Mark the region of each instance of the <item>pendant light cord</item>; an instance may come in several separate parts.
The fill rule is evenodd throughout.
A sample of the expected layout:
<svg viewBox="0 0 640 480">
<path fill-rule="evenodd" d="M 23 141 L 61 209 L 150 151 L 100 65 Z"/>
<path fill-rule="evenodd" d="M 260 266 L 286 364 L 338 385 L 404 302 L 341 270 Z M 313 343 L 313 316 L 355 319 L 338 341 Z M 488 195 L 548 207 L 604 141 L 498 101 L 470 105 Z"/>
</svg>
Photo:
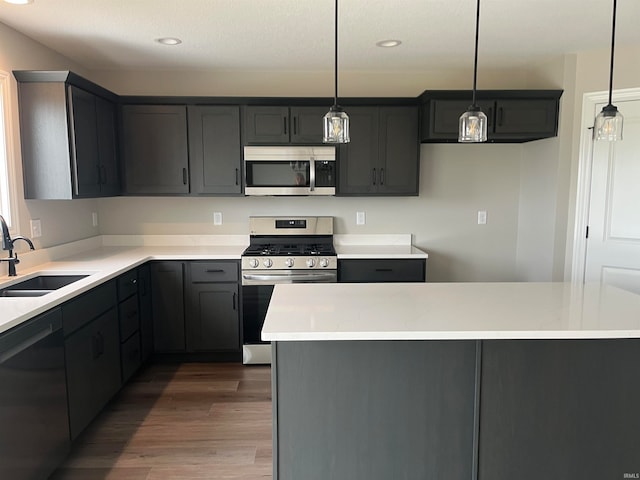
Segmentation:
<svg viewBox="0 0 640 480">
<path fill-rule="evenodd" d="M 613 75 L 614 71 L 614 58 L 615 38 L 616 20 L 617 0 L 613 0 L 613 15 L 612 28 L 611 51 L 610 67 L 609 100 L 609 105 L 612 105 Z"/>
<path fill-rule="evenodd" d="M 480 6 L 480 0 L 477 0 L 476 24 L 475 43 L 474 69 L 472 101 L 472 105 L 476 107 L 476 99 L 477 77 L 478 50 L 479 30 Z"/>
<path fill-rule="evenodd" d="M 338 90 L 338 0 L 335 0 L 335 15 L 334 46 L 335 50 L 334 59 L 334 80 L 335 84 L 334 95 L 334 106 L 337 106 Z"/>
</svg>

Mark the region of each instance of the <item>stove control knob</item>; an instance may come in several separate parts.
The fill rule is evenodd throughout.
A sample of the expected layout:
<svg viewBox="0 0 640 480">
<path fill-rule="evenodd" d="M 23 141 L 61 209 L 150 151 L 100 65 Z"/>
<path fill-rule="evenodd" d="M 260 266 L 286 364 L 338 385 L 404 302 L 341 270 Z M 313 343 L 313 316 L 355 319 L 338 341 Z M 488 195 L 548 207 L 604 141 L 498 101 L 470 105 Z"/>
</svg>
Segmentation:
<svg viewBox="0 0 640 480">
<path fill-rule="evenodd" d="M 314 267 L 316 263 L 315 259 L 311 258 L 308 258 L 306 262 L 307 267 L 312 268 Z"/>
<path fill-rule="evenodd" d="M 294 259 L 292 258 L 287 258 L 285 261 L 285 265 L 288 267 L 293 267 L 294 265 Z"/>
<path fill-rule="evenodd" d="M 321 261 L 319 262 L 321 267 L 325 268 L 329 266 L 329 260 L 327 258 L 323 258 L 319 260 Z"/>
<path fill-rule="evenodd" d="M 251 258 L 249 261 L 249 266 L 252 268 L 257 268 L 259 265 L 259 261 L 255 258 Z"/>
<path fill-rule="evenodd" d="M 266 259 L 265 259 L 263 263 L 266 268 L 270 268 L 273 264 L 272 260 L 268 258 Z"/>
</svg>

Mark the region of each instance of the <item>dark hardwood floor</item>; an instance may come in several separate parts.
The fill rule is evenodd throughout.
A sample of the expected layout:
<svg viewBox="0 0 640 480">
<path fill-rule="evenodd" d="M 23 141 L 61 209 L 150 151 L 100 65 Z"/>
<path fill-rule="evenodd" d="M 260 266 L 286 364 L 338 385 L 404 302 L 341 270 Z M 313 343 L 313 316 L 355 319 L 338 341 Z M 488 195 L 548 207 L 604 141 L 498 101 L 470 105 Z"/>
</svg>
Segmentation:
<svg viewBox="0 0 640 480">
<path fill-rule="evenodd" d="M 272 424 L 270 368 L 266 366 L 245 366 L 237 364 L 205 363 L 186 363 L 178 365 L 154 364 L 145 368 L 130 381 L 94 422 L 76 441 L 66 462 L 50 479 L 55 480 L 143 480 L 238 479 L 247 480 L 272 478 Z"/>
</svg>

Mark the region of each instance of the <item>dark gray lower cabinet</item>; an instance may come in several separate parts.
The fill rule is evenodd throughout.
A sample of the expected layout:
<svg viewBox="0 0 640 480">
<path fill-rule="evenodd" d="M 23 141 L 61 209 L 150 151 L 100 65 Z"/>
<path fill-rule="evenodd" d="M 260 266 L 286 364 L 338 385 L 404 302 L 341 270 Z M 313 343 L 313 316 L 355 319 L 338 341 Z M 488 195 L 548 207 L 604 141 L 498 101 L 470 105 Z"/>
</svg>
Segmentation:
<svg viewBox="0 0 640 480">
<path fill-rule="evenodd" d="M 184 282 L 184 263 L 179 261 L 162 261 L 151 263 L 151 277 L 153 308 L 153 327 L 154 351 L 159 353 L 184 352 L 185 348 Z"/>
<path fill-rule="evenodd" d="M 391 282 L 424 282 L 426 279 L 426 259 L 343 259 L 338 261 L 338 281 L 348 283 L 368 283 Z"/>
<path fill-rule="evenodd" d="M 612 479 L 639 478 L 640 460 L 640 340 L 611 339 L 607 340 L 484 341 L 482 357 L 482 377 L 479 480 L 528 480 L 577 478 L 584 479 Z"/>
<path fill-rule="evenodd" d="M 118 326 L 118 315 L 116 306 L 67 337 L 65 341 L 65 349 L 67 372 L 67 385 L 69 406 L 70 431 L 72 440 L 76 438 L 101 410 L 121 386 L 120 355 L 120 342 Z"/>
<path fill-rule="evenodd" d="M 399 342 L 377 341 L 326 341 L 322 342 L 276 342 L 275 347 L 275 361 L 273 369 L 274 413 L 274 480 L 350 479 L 355 480 L 424 479 L 468 480 L 472 478 L 473 464 L 474 397 L 476 341 L 409 341 Z"/>
<path fill-rule="evenodd" d="M 239 351 L 240 332 L 238 290 L 238 283 L 205 284 L 190 284 L 187 309 L 187 350 L 192 352 L 203 351 Z"/>
</svg>

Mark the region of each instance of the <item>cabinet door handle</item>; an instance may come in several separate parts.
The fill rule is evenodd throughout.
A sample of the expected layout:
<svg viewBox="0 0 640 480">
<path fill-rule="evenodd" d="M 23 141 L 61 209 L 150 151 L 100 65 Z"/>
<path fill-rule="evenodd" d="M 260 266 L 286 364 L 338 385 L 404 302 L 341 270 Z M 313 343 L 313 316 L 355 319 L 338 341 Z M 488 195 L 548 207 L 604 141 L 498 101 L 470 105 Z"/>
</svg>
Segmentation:
<svg viewBox="0 0 640 480">
<path fill-rule="evenodd" d="M 297 133 L 297 117 L 294 117 L 293 120 L 293 134 L 296 135 Z"/>
<path fill-rule="evenodd" d="M 235 312 L 236 308 L 236 294 L 235 292 L 233 293 L 232 302 L 233 309 Z"/>
<path fill-rule="evenodd" d="M 373 168 L 372 173 L 372 182 L 375 187 L 376 184 L 377 177 L 376 173 L 376 170 L 377 169 Z"/>
<path fill-rule="evenodd" d="M 380 169 L 380 184 L 381 186 L 384 185 L 384 168 Z"/>
<path fill-rule="evenodd" d="M 183 184 L 186 185 L 187 185 L 187 169 L 185 168 L 182 169 L 183 179 Z"/>
<path fill-rule="evenodd" d="M 283 117 L 283 121 L 284 133 L 286 136 L 288 132 L 288 119 L 287 117 Z"/>
<path fill-rule="evenodd" d="M 140 292 L 141 296 L 146 296 L 147 294 L 147 285 L 145 280 L 143 278 L 140 283 Z"/>
<path fill-rule="evenodd" d="M 97 335 L 95 335 L 91 337 L 92 345 L 92 356 L 93 360 L 98 358 L 100 354 L 99 349 L 99 340 Z"/>
<path fill-rule="evenodd" d="M 492 127 L 493 125 L 493 107 L 489 107 L 488 112 L 487 121 L 488 127 Z"/>
<path fill-rule="evenodd" d="M 497 126 L 502 126 L 503 122 L 503 107 L 499 107 L 498 110 Z"/>
<path fill-rule="evenodd" d="M 237 167 L 235 170 L 235 185 L 238 185 L 239 183 L 239 170 Z"/>
<path fill-rule="evenodd" d="M 101 332 L 98 333 L 99 345 L 99 355 L 101 356 L 104 352 L 104 338 Z"/>
</svg>

